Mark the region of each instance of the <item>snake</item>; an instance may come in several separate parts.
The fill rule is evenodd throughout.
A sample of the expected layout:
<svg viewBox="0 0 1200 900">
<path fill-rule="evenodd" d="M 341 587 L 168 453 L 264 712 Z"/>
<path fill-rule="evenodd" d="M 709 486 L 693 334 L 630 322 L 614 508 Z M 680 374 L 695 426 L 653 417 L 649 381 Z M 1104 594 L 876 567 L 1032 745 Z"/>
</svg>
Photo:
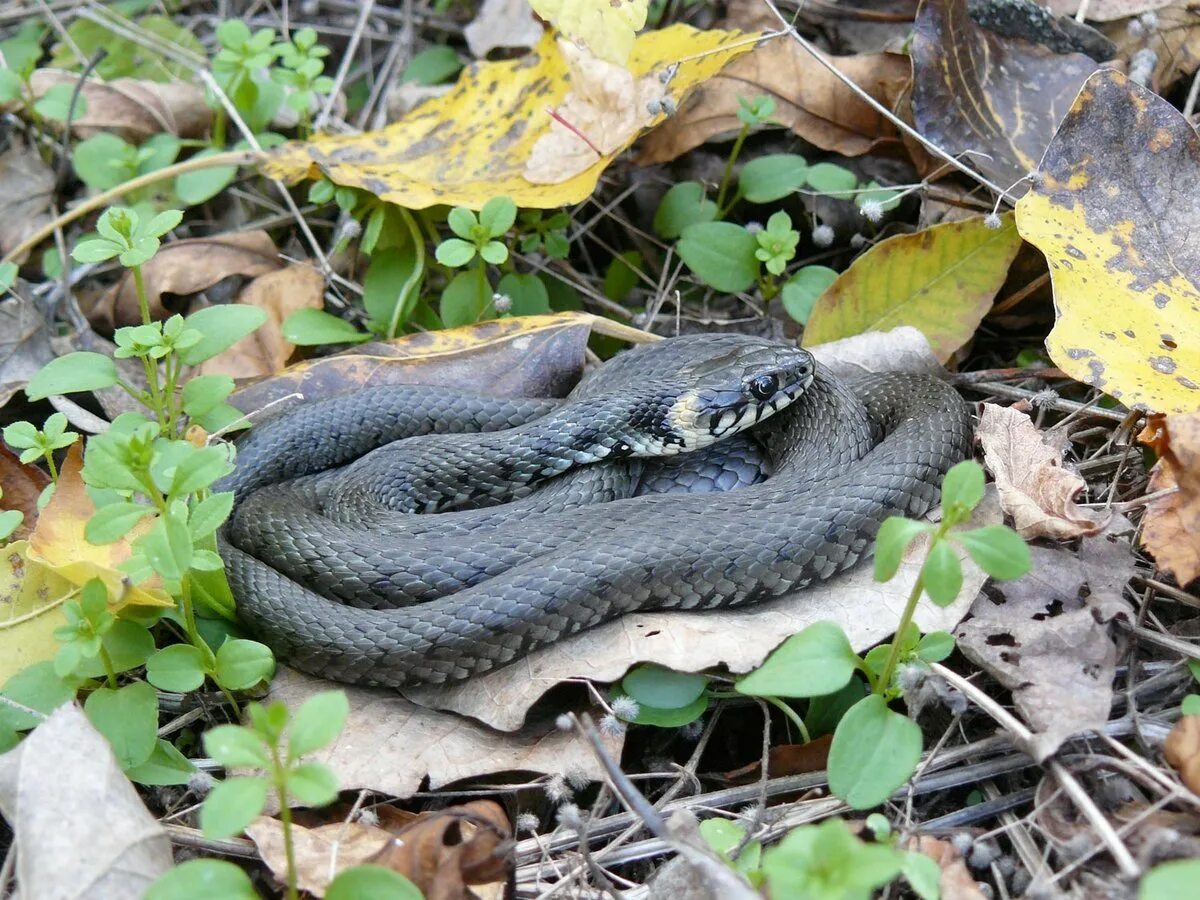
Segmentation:
<svg viewBox="0 0 1200 900">
<path fill-rule="evenodd" d="M 290 666 L 333 681 L 394 689 L 459 681 L 507 666 L 541 648 L 629 613 L 652 610 L 700 611 L 758 604 L 830 578 L 870 556 L 875 535 L 889 515 L 921 517 L 937 502 L 941 478 L 972 449 L 972 416 L 953 386 L 932 375 L 885 373 L 835 377 L 807 351 L 787 343 L 732 333 L 671 337 L 625 351 L 594 370 L 564 399 L 500 397 L 426 385 L 380 385 L 298 405 L 255 425 L 238 446 L 236 470 L 217 487 L 234 493 L 233 513 L 217 539 L 240 620 Z"/>
</svg>

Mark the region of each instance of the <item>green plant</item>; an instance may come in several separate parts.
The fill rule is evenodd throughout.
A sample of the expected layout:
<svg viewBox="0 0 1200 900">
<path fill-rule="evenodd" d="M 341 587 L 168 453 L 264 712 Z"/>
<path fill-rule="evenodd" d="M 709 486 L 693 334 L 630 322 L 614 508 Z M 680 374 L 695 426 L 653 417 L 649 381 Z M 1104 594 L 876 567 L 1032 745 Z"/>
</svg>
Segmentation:
<svg viewBox="0 0 1200 900">
<path fill-rule="evenodd" d="M 319 96 L 328 95 L 334 88 L 334 80 L 323 74 L 325 64 L 323 58 L 329 54 L 329 48 L 317 44 L 317 32 L 310 27 L 295 31 L 291 41 L 277 45 L 282 66 L 271 70 L 271 76 L 277 83 L 291 89 L 285 101 L 300 117 L 300 132 L 303 137 L 309 133 L 313 106 Z"/>
<path fill-rule="evenodd" d="M 3 439 L 12 448 L 19 451 L 19 461 L 25 465 L 39 459 L 44 461 L 53 483 L 43 493 L 38 502 L 38 507 L 43 509 L 52 494 L 52 486 L 58 479 L 58 471 L 54 457 L 55 451 L 71 446 L 78 440 L 79 434 L 67 430 L 68 420 L 62 413 L 54 413 L 46 421 L 41 431 L 28 421 L 16 421 L 3 429 Z"/>
<path fill-rule="evenodd" d="M 217 26 L 216 35 L 220 48 L 212 60 L 213 75 L 217 83 L 229 98 L 252 131 L 261 131 L 273 117 L 283 99 L 283 89 L 263 73 L 280 54 L 280 45 L 275 43 L 275 30 L 265 27 L 252 33 L 247 25 L 238 19 L 228 19 Z M 223 146 L 225 142 L 226 114 L 220 103 L 216 102 L 212 138 L 214 146 Z"/>
<path fill-rule="evenodd" d="M 176 161 L 182 145 L 177 137 L 166 133 L 153 136 L 136 148 L 116 135 L 103 132 L 79 142 L 72 151 L 72 164 L 78 177 L 90 188 L 99 191 L 108 190 L 144 174 L 162 169 Z M 152 186 L 132 193 L 127 198 L 132 202 L 148 199 L 154 190 Z"/>
</svg>

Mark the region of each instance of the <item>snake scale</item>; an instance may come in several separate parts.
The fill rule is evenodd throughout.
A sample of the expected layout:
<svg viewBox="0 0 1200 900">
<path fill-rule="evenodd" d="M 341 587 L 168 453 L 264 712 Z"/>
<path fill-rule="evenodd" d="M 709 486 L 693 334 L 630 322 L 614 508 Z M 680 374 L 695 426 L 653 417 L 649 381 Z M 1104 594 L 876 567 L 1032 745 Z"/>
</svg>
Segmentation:
<svg viewBox="0 0 1200 900">
<path fill-rule="evenodd" d="M 396 687 L 458 680 L 505 665 L 540 647 L 635 610 L 695 610 L 751 604 L 789 592 L 847 569 L 868 554 L 878 526 L 890 515 L 922 515 L 936 502 L 939 479 L 971 448 L 970 412 L 952 388 L 933 377 L 891 374 L 839 380 L 822 369 L 805 350 L 738 334 L 671 338 L 627 351 L 586 377 L 565 401 L 472 396 L 425 386 L 387 386 L 305 404 L 257 425 L 239 447 L 239 469 L 220 487 L 236 492 L 235 512 L 218 539 L 240 616 L 282 659 L 309 673 L 349 683 Z"/>
</svg>

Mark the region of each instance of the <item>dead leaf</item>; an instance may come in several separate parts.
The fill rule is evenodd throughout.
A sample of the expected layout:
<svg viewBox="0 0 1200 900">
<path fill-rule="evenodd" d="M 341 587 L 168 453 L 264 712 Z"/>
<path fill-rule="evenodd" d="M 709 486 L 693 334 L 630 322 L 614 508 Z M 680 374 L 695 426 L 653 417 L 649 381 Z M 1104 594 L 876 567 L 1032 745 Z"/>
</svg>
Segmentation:
<svg viewBox="0 0 1200 900">
<path fill-rule="evenodd" d="M 157 585 L 157 578 L 138 586 L 129 584 L 125 573 L 117 567 L 132 554 L 131 543 L 152 525 L 151 518 L 145 518 L 124 538 L 111 544 L 93 545 L 84 536 L 85 525 L 95 511 L 95 506 L 87 492 L 81 474 L 83 456 L 81 445 L 78 441 L 69 448 L 52 498 L 43 511 L 29 540 L 28 558 L 46 567 L 75 586 L 81 587 L 93 578 L 100 578 L 108 588 L 111 610 L 116 611 L 128 605 L 174 606 L 174 601 Z"/>
<path fill-rule="evenodd" d="M 1142 51 L 1149 50 L 1155 55 L 1155 65 L 1147 86 L 1163 97 L 1179 79 L 1195 74 L 1200 64 L 1200 18 L 1193 0 L 1166 0 L 1169 5 L 1161 6 L 1156 12 L 1157 26 L 1149 31 L 1139 20 L 1131 19 L 1115 30 L 1111 35 L 1117 44 L 1121 59 L 1130 61 Z M 1132 27 L 1136 21 L 1138 28 Z"/>
<path fill-rule="evenodd" d="M 531 149 L 554 123 L 549 111 L 563 101 L 569 89 L 566 62 L 556 48 L 553 33 L 547 33 L 534 51 L 517 60 L 469 65 L 448 95 L 427 102 L 405 118 L 382 130 L 354 135 L 328 135 L 284 145 L 265 163 L 266 174 L 291 181 L 324 176 L 339 184 L 368 190 L 382 199 L 414 210 L 445 203 L 479 209 L 491 197 L 507 195 L 521 208 L 551 208 L 581 201 L 592 193 L 604 168 L 636 135 L 582 173 L 561 185 L 532 185 L 523 175 Z M 635 44 L 628 68 L 635 78 L 665 72 L 673 63 L 680 63 L 669 85 L 677 105 L 685 93 L 751 48 L 753 36 L 723 31 L 699 31 L 683 24 L 642 34 Z M 650 124 L 659 124 L 667 115 L 661 111 Z"/>
<path fill-rule="evenodd" d="M 139 143 L 156 134 L 168 133 L 187 138 L 196 138 L 204 136 L 212 122 L 212 111 L 206 102 L 203 89 L 197 85 L 181 81 L 166 83 L 120 77 L 108 83 L 89 78 L 84 81 L 81 92 L 85 102 L 85 113 L 72 121 L 71 134 L 81 139 L 102 132 L 113 133 L 132 143 Z M 53 69 L 39 69 L 33 73 L 30 83 L 34 94 L 39 98 L 56 85 L 65 84 L 73 88 L 79 83 L 79 74 Z"/>
<path fill-rule="evenodd" d="M 502 808 L 493 801 L 479 800 L 422 816 L 396 834 L 392 841 L 375 856 L 372 862 L 393 869 L 415 883 L 427 900 L 465 900 L 470 896 L 467 887 L 511 883 L 513 871 L 511 826 Z"/>
<path fill-rule="evenodd" d="M 636 161 L 643 165 L 667 162 L 714 137 L 735 134 L 742 124 L 737 117 L 739 98 L 766 94 L 775 100 L 776 110 L 771 118 L 818 148 L 845 156 L 857 156 L 870 152 L 903 152 L 896 128 L 795 42 L 783 36 L 764 43 L 698 87 L 680 107 L 679 112 L 644 139 Z M 906 56 L 890 52 L 829 58 L 838 69 L 884 106 L 892 109 L 910 81 L 910 68 Z M 743 28 L 773 27 L 774 17 L 741 24 L 732 19 L 731 23 Z"/>
<path fill-rule="evenodd" d="M 0 252 L 7 254 L 50 221 L 48 212 L 56 184 L 55 174 L 35 149 L 15 142 L 0 157 L 0 208 Z M 24 259 L 14 260 L 20 264 Z"/>
<path fill-rule="evenodd" d="M 265 231 L 256 230 L 174 241 L 164 244 L 155 256 L 141 267 L 152 319 L 165 318 L 168 314 L 162 298 L 163 294 L 188 295 L 204 290 L 233 275 L 250 278 L 276 271 L 283 266 L 273 242 Z M 108 291 L 88 314 L 94 327 L 106 331 L 121 326 L 141 323 L 134 281 L 127 270 L 121 280 Z"/>
<path fill-rule="evenodd" d="M 832 741 L 832 735 L 827 734 L 816 738 L 806 744 L 785 744 L 773 746 L 768 751 L 768 777 L 773 778 L 819 771 L 827 768 L 829 751 Z M 761 778 L 762 763 L 760 759 L 737 769 L 724 773 L 723 778 L 727 781 L 736 784 L 743 784 L 756 781 Z"/>
<path fill-rule="evenodd" d="M 35 302 L 19 294 L 13 294 L 0 300 L 0 407 L 4 406 L 16 392 L 23 389 L 32 375 L 56 356 L 51 341 L 52 330 L 46 316 Z"/>
<path fill-rule="evenodd" d="M 1127 539 L 1110 533 L 1084 538 L 1078 553 L 1058 547 L 1031 546 L 1032 572 L 1017 581 L 991 583 L 973 603 L 970 615 L 955 632 L 961 652 L 1011 690 L 1016 709 L 1035 733 L 1033 751 L 1040 761 L 1051 755 L 1066 738 L 1078 732 L 1102 729 L 1111 709 L 1117 650 L 1107 626 L 1113 618 L 1132 615 L 1121 591 L 1133 573 L 1133 559 Z"/>
<path fill-rule="evenodd" d="M 1105 22 L 1139 15 L 1144 12 L 1157 10 L 1176 2 L 1176 0 L 1089 0 L 1085 16 L 1090 20 Z M 1057 15 L 1076 15 L 1083 0 L 1045 0 L 1045 5 Z"/>
<path fill-rule="evenodd" d="M 994 477 L 1000 493 L 1001 506 L 1014 521 L 1014 527 L 1026 541 L 1042 537 L 1065 539 L 1098 532 L 1106 517 L 1100 512 L 1081 509 L 1073 499 L 1087 487 L 1084 479 L 1063 467 L 1063 456 L 1067 443 L 1067 435 L 1061 431 L 1040 432 L 1026 414 L 993 404 L 984 404 L 976 436 L 983 448 L 984 464 Z"/>
<path fill-rule="evenodd" d="M 1142 524 L 1142 545 L 1153 555 L 1158 566 L 1173 575 L 1179 584 L 1186 585 L 1200 576 L 1200 412 L 1170 416 L 1153 416 L 1139 439 L 1153 446 L 1160 458 L 1151 470 L 1147 494 L 1176 489 L 1175 493 L 1158 498 L 1147 505 Z"/>
<path fill-rule="evenodd" d="M 1163 749 L 1165 760 L 1179 772 L 1181 780 L 1193 793 L 1200 794 L 1200 716 L 1188 715 L 1180 718 L 1166 738 Z"/>
<path fill-rule="evenodd" d="M 293 822 L 292 831 L 298 886 L 300 890 L 322 898 L 331 880 L 344 869 L 369 862 L 394 836 L 381 828 L 357 822 L 336 822 L 311 828 Z M 244 831 L 254 843 L 261 858 L 281 884 L 286 884 L 288 867 L 283 835 L 283 825 L 276 819 L 260 815 Z"/>
<path fill-rule="evenodd" d="M 817 345 L 808 349 L 826 370 L 839 377 L 848 377 L 875 372 L 900 372 L 945 377 L 946 371 L 934 354 L 928 340 L 920 330 L 911 326 L 899 326 L 885 331 L 875 331 Z"/>
<path fill-rule="evenodd" d="M 557 32 L 592 56 L 619 66 L 626 65 L 634 45 L 636 33 L 644 27 L 649 9 L 649 0 L 529 0 L 535 12 L 552 24 Z"/>
<path fill-rule="evenodd" d="M 476 59 L 484 59 L 491 50 L 498 48 L 531 48 L 537 45 L 543 34 L 543 27 L 534 14 L 527 0 L 484 0 L 474 18 L 464 29 L 464 34 L 469 50 Z"/>
<path fill-rule="evenodd" d="M 22 523 L 11 536 L 9 540 L 20 540 L 27 537 L 38 517 L 37 500 L 42 491 L 50 482 L 49 476 L 38 467 L 21 463 L 17 456 L 4 447 L 0 447 L 0 508 L 7 510 L 20 510 L 24 516 Z"/>
<path fill-rule="evenodd" d="M 91 897 L 109 900 L 140 900 L 153 882 L 173 866 L 170 838 L 158 821 L 151 815 L 117 764 L 107 740 L 96 731 L 76 704 L 62 705 L 30 733 L 21 744 L 0 757 L 0 810 L 14 831 L 14 842 L 20 846 L 15 869 L 20 896 L 27 898 L 65 898 Z"/>
<path fill-rule="evenodd" d="M 922 853 L 935 861 L 940 868 L 939 886 L 941 898 L 945 900 L 987 900 L 987 896 L 983 892 L 967 867 L 960 852 L 950 842 L 928 835 L 919 835 L 909 839 L 907 843 L 908 850 Z"/>
<path fill-rule="evenodd" d="M 1002 188 L 1010 187 L 1035 169 L 1058 124 L 1086 79 L 1099 65 L 1083 54 L 1058 54 L 1039 45 L 1000 36 L 975 24 L 969 17 L 966 0 L 925 0 L 916 20 L 911 49 L 913 72 L 912 113 L 917 131 L 954 156 L 969 153 L 969 162 Z"/>
<path fill-rule="evenodd" d="M 294 350 L 294 345 L 283 339 L 282 322 L 292 313 L 303 308 L 323 308 L 325 277 L 311 265 L 299 264 L 261 275 L 249 283 L 238 296 L 238 303 L 258 307 L 266 311 L 268 318 L 264 325 L 216 357 L 204 362 L 199 369 L 200 374 L 222 374 L 238 379 L 259 377 L 282 371 Z"/>
<path fill-rule="evenodd" d="M 1196 240 L 1195 223 L 1200 220 L 1200 137 L 1176 108 L 1118 73 L 1106 69 L 1089 79 L 1043 157 L 1035 187 L 1016 204 L 1017 225 L 1023 237 L 1046 254 L 1052 277 L 1057 319 L 1045 344 L 1055 364 L 1072 377 L 1100 389 L 1130 405 L 1167 413 L 1200 410 L 1200 241 Z"/>
<path fill-rule="evenodd" d="M 74 586 L 52 570 L 28 558 L 28 541 L 19 540 L 0 547 L 0 686 L 27 666 L 54 658 L 62 644 L 54 636 L 54 631 L 65 623 L 61 601 L 70 594 Z"/>
</svg>

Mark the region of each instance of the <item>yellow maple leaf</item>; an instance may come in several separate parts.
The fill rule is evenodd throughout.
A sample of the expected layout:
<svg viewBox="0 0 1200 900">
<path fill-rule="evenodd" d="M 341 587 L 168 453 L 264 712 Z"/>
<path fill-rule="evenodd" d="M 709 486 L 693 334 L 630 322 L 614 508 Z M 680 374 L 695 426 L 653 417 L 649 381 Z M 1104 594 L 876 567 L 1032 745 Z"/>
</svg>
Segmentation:
<svg viewBox="0 0 1200 900">
<path fill-rule="evenodd" d="M 549 32 L 533 51 L 520 59 L 471 65 L 448 94 L 424 104 L 405 117 L 382 130 L 354 135 L 326 135 L 280 146 L 265 163 L 266 174 L 289 181 L 325 176 L 337 184 L 364 189 L 387 201 L 415 210 L 445 203 L 479 209 L 490 198 L 506 195 L 523 208 L 553 208 L 581 201 L 592 193 L 605 166 L 638 137 L 641 125 L 652 127 L 666 118 L 662 111 L 636 126 L 579 173 L 555 184 L 533 184 L 524 175 L 534 145 L 552 129 L 553 111 L 570 92 L 567 63 Z M 711 77 L 734 59 L 751 50 L 759 34 L 717 30 L 699 31 L 683 24 L 638 36 L 628 64 L 633 78 L 656 77 L 678 64 L 670 83 L 671 97 L 678 105 L 687 91 Z"/>
<path fill-rule="evenodd" d="M 650 0 L 530 0 L 530 5 L 537 14 L 550 22 L 565 36 L 589 49 L 597 58 L 619 65 L 625 65 L 634 46 L 635 34 L 645 26 Z"/>
</svg>

